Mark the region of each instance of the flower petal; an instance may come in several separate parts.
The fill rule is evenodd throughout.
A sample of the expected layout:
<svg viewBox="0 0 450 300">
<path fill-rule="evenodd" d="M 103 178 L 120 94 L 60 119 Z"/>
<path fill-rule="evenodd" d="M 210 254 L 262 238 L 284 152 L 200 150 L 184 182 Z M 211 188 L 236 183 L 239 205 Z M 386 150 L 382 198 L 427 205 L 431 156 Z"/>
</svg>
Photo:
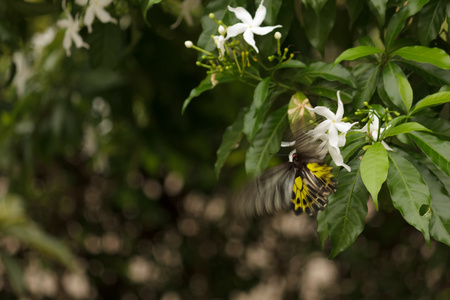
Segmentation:
<svg viewBox="0 0 450 300">
<path fill-rule="evenodd" d="M 358 123 L 357 122 L 353 123 L 340 122 L 336 122 L 335 125 L 336 128 L 341 132 L 345 133 L 349 131 L 351 127 Z"/>
<path fill-rule="evenodd" d="M 255 16 L 252 22 L 252 25 L 256 27 L 257 27 L 262 24 L 263 20 L 264 21 L 266 14 L 266 8 L 263 4 L 264 0 L 262 0 L 257 10 L 256 11 Z"/>
<path fill-rule="evenodd" d="M 321 139 L 321 136 L 326 133 L 326 132 L 329 128 L 329 127 L 332 122 L 333 121 L 327 120 L 326 120 L 322 122 L 312 130 L 308 131 L 308 134 L 312 136 L 314 140 L 318 139 Z"/>
<path fill-rule="evenodd" d="M 275 26 L 257 27 L 255 26 L 251 27 L 251 29 L 254 34 L 261 35 L 265 35 L 269 33 L 275 29 L 275 28 L 282 27 L 281 25 L 277 25 Z"/>
<path fill-rule="evenodd" d="M 342 119 L 344 112 L 343 104 L 340 97 L 340 91 L 337 92 L 338 102 L 338 107 L 336 113 L 336 119 L 335 119 L 337 122 L 342 120 Z"/>
<path fill-rule="evenodd" d="M 236 17 L 241 20 L 244 24 L 248 25 L 252 25 L 253 21 L 251 15 L 248 13 L 249 12 L 242 7 L 231 8 L 233 7 L 228 6 L 228 10 L 235 13 Z"/>
<path fill-rule="evenodd" d="M 335 115 L 331 110 L 326 107 L 322 106 L 318 106 L 313 109 L 311 109 L 307 107 L 309 110 L 320 115 L 324 116 L 326 119 L 331 120 L 335 120 L 336 116 Z"/>
<path fill-rule="evenodd" d="M 84 18 L 84 22 L 87 27 L 88 27 L 88 31 L 89 33 L 92 32 L 92 24 L 94 20 L 95 17 L 94 12 L 94 7 L 92 6 L 88 6 L 88 9 L 87 7 L 86 12 Z"/>
<path fill-rule="evenodd" d="M 243 36 L 245 41 L 256 50 L 257 53 L 259 53 L 259 51 L 257 47 L 256 46 L 253 33 L 250 29 L 249 27 L 244 33 Z"/>
<path fill-rule="evenodd" d="M 98 19 L 103 23 L 109 23 L 107 22 L 117 23 L 117 21 L 113 18 L 111 16 L 104 8 L 98 7 L 95 9 L 95 13 Z"/>
<path fill-rule="evenodd" d="M 228 39 L 232 37 L 234 37 L 244 32 L 245 32 L 245 30 L 249 28 L 249 26 L 243 23 L 237 23 L 237 24 L 230 26 L 227 30 L 227 34 L 226 39 Z"/>
<path fill-rule="evenodd" d="M 339 143 L 339 135 L 337 130 L 335 126 L 330 126 L 328 130 L 328 136 L 329 144 L 334 147 L 338 147 Z"/>
<path fill-rule="evenodd" d="M 332 159 L 336 165 L 336 166 L 340 166 L 344 167 L 349 173 L 351 170 L 351 168 L 343 162 L 343 158 L 342 155 L 341 155 L 338 147 L 333 147 L 329 146 L 328 149 L 329 153 L 332 158 Z"/>
<path fill-rule="evenodd" d="M 393 149 L 387 145 L 383 140 L 382 142 L 381 142 L 385 149 L 389 151 L 393 151 Z"/>
</svg>

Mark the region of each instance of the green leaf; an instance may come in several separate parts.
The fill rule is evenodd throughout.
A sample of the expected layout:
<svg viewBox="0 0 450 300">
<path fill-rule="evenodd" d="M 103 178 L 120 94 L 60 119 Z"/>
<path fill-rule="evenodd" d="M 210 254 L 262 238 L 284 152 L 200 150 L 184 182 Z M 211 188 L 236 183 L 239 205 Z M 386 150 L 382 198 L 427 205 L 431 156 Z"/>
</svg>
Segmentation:
<svg viewBox="0 0 450 300">
<path fill-rule="evenodd" d="M 431 132 L 429 129 L 418 123 L 414 122 L 408 122 L 394 127 L 394 126 L 389 127 L 386 131 L 384 131 L 382 135 L 383 139 L 391 136 L 395 136 L 401 134 L 408 133 L 412 131 L 426 131 Z"/>
<path fill-rule="evenodd" d="M 445 20 L 445 12 L 446 8 L 447 0 L 435 0 L 437 1 L 432 1 L 426 5 L 424 7 L 419 13 L 419 19 L 417 29 L 417 33 L 420 43 L 425 46 L 428 46 L 431 40 L 434 40 L 439 34 L 442 25 Z"/>
<path fill-rule="evenodd" d="M 408 113 L 411 107 L 413 99 L 413 92 L 410 84 L 406 76 L 403 76 L 399 74 L 396 74 L 398 82 L 398 86 L 401 98 L 405 107 L 406 107 L 406 112 Z"/>
<path fill-rule="evenodd" d="M 239 142 L 242 137 L 242 133 L 244 122 L 244 115 L 248 109 L 243 109 L 238 115 L 235 121 L 226 130 L 223 136 L 221 145 L 217 151 L 217 160 L 215 164 L 215 172 L 217 177 L 219 176 L 221 168 L 222 168 L 224 163 L 228 157 L 231 151 L 237 147 Z"/>
<path fill-rule="evenodd" d="M 309 91 L 311 93 L 331 99 L 337 100 L 337 92 L 340 91 L 340 96 L 343 103 L 351 103 L 352 101 L 352 95 L 343 91 L 342 90 L 342 86 L 329 81 L 317 81 L 313 84 L 315 85 L 310 86 Z"/>
<path fill-rule="evenodd" d="M 326 241 L 329 235 L 328 225 L 326 221 L 326 211 L 319 211 L 316 218 L 317 222 L 317 230 L 321 244 L 322 249 L 323 249 L 325 245 L 325 241 Z"/>
<path fill-rule="evenodd" d="M 370 0 L 368 1 L 369 7 L 373 13 L 376 17 L 379 25 L 382 28 L 385 22 L 386 4 L 387 4 L 388 0 Z"/>
<path fill-rule="evenodd" d="M 349 61 L 355 60 L 359 58 L 371 55 L 380 54 L 378 53 L 383 53 L 385 52 L 381 49 L 375 47 L 365 46 L 360 46 L 352 48 L 346 50 L 337 57 L 334 63 L 334 66 L 344 60 L 351 60 Z"/>
<path fill-rule="evenodd" d="M 401 77 L 407 80 L 405 75 L 401 69 L 396 63 L 388 62 L 383 70 L 383 81 L 385 90 L 390 99 L 395 106 L 403 111 L 409 110 L 409 108 L 403 99 L 400 90 L 406 88 L 400 84 L 399 78 Z"/>
<path fill-rule="evenodd" d="M 303 62 L 296 60 L 292 59 L 288 61 L 277 66 L 275 69 L 296 68 L 305 68 L 306 66 Z"/>
<path fill-rule="evenodd" d="M 418 0 L 414 1 L 408 1 L 406 5 L 400 8 L 399 11 L 394 14 L 391 18 L 386 28 L 385 38 L 385 42 L 386 50 L 389 51 L 393 46 L 395 40 L 402 30 L 404 28 L 406 19 L 420 11 L 421 9 L 429 0 Z"/>
<path fill-rule="evenodd" d="M 450 91 L 445 91 L 447 92 L 439 92 L 428 96 L 424 98 L 418 102 L 416 104 L 413 108 L 410 113 L 411 115 L 416 113 L 424 108 L 438 105 L 450 102 Z"/>
<path fill-rule="evenodd" d="M 423 78 L 428 84 L 436 86 L 441 86 L 446 84 L 450 84 L 450 71 L 442 69 L 430 64 L 426 63 L 419 63 L 414 61 L 408 60 L 401 60 L 399 61 L 409 69 L 413 71 Z"/>
<path fill-rule="evenodd" d="M 328 39 L 328 35 L 333 27 L 335 21 L 336 9 L 336 0 L 328 0 L 326 4 L 321 8 L 319 12 L 315 12 L 314 8 L 306 7 L 302 10 L 303 20 L 304 18 L 305 29 L 306 35 L 309 41 L 319 52 L 323 52 L 326 43 Z"/>
<path fill-rule="evenodd" d="M 450 195 L 443 184 L 438 177 L 433 174 L 426 168 L 420 165 L 418 168 L 424 179 L 429 188 L 431 195 L 431 213 L 432 211 L 430 222 L 430 233 L 433 238 L 449 246 L 450 246 Z"/>
<path fill-rule="evenodd" d="M 429 129 L 434 132 L 435 135 L 440 135 L 443 139 L 450 140 L 450 120 L 439 118 L 431 118 L 427 116 L 415 116 L 414 119 L 415 120 L 422 124 Z"/>
<path fill-rule="evenodd" d="M 368 64 L 362 64 L 354 69 L 354 74 L 357 80 L 358 86 L 354 98 L 353 110 L 355 110 L 362 107 L 364 102 L 370 102 L 371 98 L 374 93 L 377 86 L 379 75 L 380 77 L 380 68 L 378 65 Z"/>
<path fill-rule="evenodd" d="M 430 240 L 429 226 L 430 214 L 425 214 L 421 213 L 421 209 L 430 207 L 430 192 L 420 173 L 408 159 L 406 159 L 395 152 L 389 151 L 388 154 L 390 162 L 387 181 L 387 185 L 389 189 L 394 207 L 399 210 L 405 220 L 411 225 L 423 233 L 424 237 L 428 244 Z"/>
<path fill-rule="evenodd" d="M 346 5 L 347 11 L 349 15 L 350 23 L 350 27 L 352 27 L 355 22 L 358 18 L 363 10 L 364 6 L 364 1 L 358 0 L 346 0 Z"/>
<path fill-rule="evenodd" d="M 355 158 L 349 164 L 352 170 L 350 173 L 343 169 L 337 176 L 337 180 L 339 183 L 339 188 L 336 193 L 329 197 L 329 203 L 324 211 L 328 229 L 331 238 L 332 250 L 329 257 L 333 258 L 338 254 L 351 246 L 360 233 L 364 230 L 365 218 L 367 214 L 367 203 L 369 195 L 363 184 L 360 175 L 359 158 Z"/>
<path fill-rule="evenodd" d="M 58 10 L 57 6 L 50 2 L 32 2 L 16 0 L 6 0 L 7 7 L 12 9 L 24 17 L 35 17 L 49 14 L 57 12 Z"/>
<path fill-rule="evenodd" d="M 327 0 L 304 0 L 302 1 L 306 7 L 312 7 L 315 13 L 318 14 L 320 13 L 320 11 L 322 8 L 327 2 Z"/>
<path fill-rule="evenodd" d="M 276 153 L 280 148 L 282 135 L 288 125 L 287 114 L 287 106 L 284 106 L 279 109 L 270 115 L 259 132 L 256 135 L 251 146 L 247 152 L 245 165 L 247 173 L 253 176 L 261 173 L 262 170 L 267 167 L 269 161 L 272 155 Z"/>
<path fill-rule="evenodd" d="M 386 150 L 381 142 L 377 142 L 372 145 L 368 147 L 361 161 L 361 177 L 367 189 L 372 196 L 373 201 L 377 210 L 378 210 L 378 194 L 380 190 L 382 185 L 386 180 L 388 172 L 389 167 L 389 163 Z"/>
<path fill-rule="evenodd" d="M 122 31 L 118 25 L 110 23 L 96 23 L 93 27 L 93 32 L 88 37 L 87 41 L 90 46 L 89 55 L 89 63 L 95 68 L 100 68 L 112 69 L 116 68 L 120 61 L 122 53 Z"/>
<path fill-rule="evenodd" d="M 17 295 L 23 295 L 26 290 L 25 284 L 23 280 L 23 273 L 20 265 L 17 259 L 6 254 L 6 253 L 1 252 L 1 258 L 4 269 L 5 270 L 12 288 Z"/>
<path fill-rule="evenodd" d="M 450 70 L 450 57 L 444 50 L 437 48 L 430 48 L 422 46 L 412 46 L 408 47 L 404 47 L 397 50 L 393 52 L 393 55 L 397 55 L 407 60 L 415 61 L 421 63 L 428 63 L 436 66 L 443 69 Z"/>
<path fill-rule="evenodd" d="M 329 63 L 321 62 L 317 62 L 311 64 L 299 72 L 297 74 L 294 79 L 300 82 L 313 82 L 317 77 L 323 78 L 330 81 L 337 81 L 348 85 L 356 88 L 356 83 L 355 79 L 349 71 L 340 65 L 333 66 L 333 64 Z"/>
<path fill-rule="evenodd" d="M 212 82 L 211 80 L 211 76 L 209 73 L 206 78 L 201 81 L 199 85 L 195 88 L 191 90 L 189 97 L 184 101 L 182 109 L 182 115 L 193 98 L 197 97 L 204 92 L 211 89 L 215 87 Z M 224 73 L 218 73 L 215 79 L 218 83 L 215 85 L 222 83 L 228 82 L 234 80 L 234 77 L 227 75 L 222 74 Z"/>
<path fill-rule="evenodd" d="M 252 143 L 253 139 L 255 135 L 260 129 L 265 115 L 267 111 L 270 107 L 270 103 L 267 99 L 269 95 L 269 87 L 271 78 L 267 77 L 260 82 L 257 86 L 255 90 L 252 104 L 249 111 L 245 114 L 243 131 L 246 135 L 249 142 Z"/>
<path fill-rule="evenodd" d="M 450 142 L 442 140 L 430 134 L 418 132 L 413 132 L 409 134 L 417 145 L 433 163 L 449 176 L 450 176 Z"/>
</svg>

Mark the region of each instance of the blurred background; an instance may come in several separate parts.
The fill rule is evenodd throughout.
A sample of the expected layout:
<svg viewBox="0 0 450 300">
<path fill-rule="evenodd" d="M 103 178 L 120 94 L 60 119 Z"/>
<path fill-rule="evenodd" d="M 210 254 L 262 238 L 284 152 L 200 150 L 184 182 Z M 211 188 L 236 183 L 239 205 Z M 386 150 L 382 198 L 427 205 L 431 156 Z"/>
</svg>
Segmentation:
<svg viewBox="0 0 450 300">
<path fill-rule="evenodd" d="M 125 1 L 117 1 L 114 8 L 124 15 L 118 25 L 95 22 L 90 36 L 85 28 L 80 32 L 90 45 L 90 50 L 72 48 L 72 55 L 68 58 L 62 46 L 64 32 L 52 26 L 61 14 L 60 2 L 38 1 L 41 6 L 26 6 L 32 2 L 8 0 L 0 2 L 0 123 L 0 255 L 0 299 L 116 299 L 127 300 L 150 299 L 174 300 L 187 299 L 422 299 L 450 299 L 450 252 L 446 246 L 433 240 L 428 248 L 421 234 L 403 221 L 398 212 L 375 211 L 370 200 L 366 228 L 353 246 L 332 260 L 328 260 L 329 243 L 322 249 L 317 235 L 315 218 L 288 213 L 246 221 L 236 220 L 228 209 L 231 194 L 245 183 L 244 152 L 233 151 L 218 179 L 214 172 L 216 153 L 226 127 L 233 121 L 241 107 L 250 103 L 253 90 L 240 83 L 219 86 L 195 99 L 182 116 L 181 109 L 184 100 L 205 76 L 205 70 L 196 66 L 197 52 L 184 47 L 184 40 L 196 41 L 201 32 L 200 19 L 204 11 L 199 1 L 188 13 L 182 14 L 182 2 L 166 1 L 149 9 L 145 22 L 140 8 Z M 339 54 L 340 47 L 350 47 L 352 41 L 343 38 L 347 29 L 345 11 L 338 6 L 336 29 L 326 47 L 324 60 L 331 61 Z M 308 57 L 318 57 L 299 28 L 286 42 Z M 45 46 L 46 34 L 53 34 Z M 292 32 L 301 24 L 292 24 Z"/>
</svg>

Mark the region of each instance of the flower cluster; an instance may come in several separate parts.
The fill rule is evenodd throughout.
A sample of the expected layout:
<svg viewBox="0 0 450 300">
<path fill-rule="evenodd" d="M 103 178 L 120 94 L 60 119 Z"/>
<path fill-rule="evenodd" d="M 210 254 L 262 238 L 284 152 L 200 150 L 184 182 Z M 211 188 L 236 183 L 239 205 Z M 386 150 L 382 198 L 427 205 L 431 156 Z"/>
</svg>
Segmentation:
<svg viewBox="0 0 450 300">
<path fill-rule="evenodd" d="M 60 28 L 66 29 L 63 42 L 63 46 L 66 51 L 67 56 L 71 55 L 72 42 L 76 48 L 89 48 L 89 44 L 85 43 L 79 33 L 82 24 L 86 25 L 90 34 L 92 31 L 92 25 L 96 17 L 102 23 L 112 22 L 116 24 L 117 20 L 111 17 L 111 15 L 104 9 L 112 3 L 112 0 L 76 0 L 75 3 L 80 6 L 86 8 L 83 19 L 77 13 L 74 19 L 66 7 L 66 1 L 63 0 L 62 5 L 65 16 L 65 19 L 59 20 L 57 24 Z"/>
<path fill-rule="evenodd" d="M 306 107 L 311 111 L 326 118 L 325 120 L 312 130 L 308 132 L 315 140 L 321 140 L 322 142 L 320 148 L 324 156 L 328 152 L 337 166 L 342 166 L 349 171 L 351 171 L 350 167 L 344 163 L 343 158 L 340 152 L 340 147 L 344 146 L 346 142 L 346 133 L 358 122 L 352 123 L 343 122 L 343 115 L 344 111 L 343 104 L 340 97 L 340 91 L 337 92 L 338 102 L 338 107 L 335 115 L 328 107 L 318 106 L 313 109 Z"/>
<path fill-rule="evenodd" d="M 216 22 L 218 26 L 218 35 L 211 36 L 217 49 L 218 55 L 194 45 L 191 41 L 186 41 L 185 46 L 196 50 L 203 53 L 202 61 L 196 63 L 200 66 L 207 68 L 211 74 L 226 72 L 243 75 L 252 67 L 252 61 L 259 61 L 253 53 L 259 54 L 259 48 L 257 47 L 254 35 L 265 35 L 273 31 L 274 29 L 282 27 L 281 25 L 269 26 L 261 26 L 266 16 L 267 10 L 262 0 L 253 17 L 247 10 L 242 7 L 235 8 L 228 6 L 228 10 L 233 13 L 240 22 L 229 26 L 225 25 L 221 20 L 216 20 L 215 15 L 210 13 L 210 18 Z M 280 48 L 281 33 L 277 32 L 273 35 L 278 42 L 278 56 L 272 56 L 268 58 L 270 62 L 277 58 L 279 64 L 284 63 L 293 58 L 292 54 L 287 58 L 288 49 L 284 49 L 283 54 Z M 252 72 L 246 73 L 251 74 Z"/>
</svg>

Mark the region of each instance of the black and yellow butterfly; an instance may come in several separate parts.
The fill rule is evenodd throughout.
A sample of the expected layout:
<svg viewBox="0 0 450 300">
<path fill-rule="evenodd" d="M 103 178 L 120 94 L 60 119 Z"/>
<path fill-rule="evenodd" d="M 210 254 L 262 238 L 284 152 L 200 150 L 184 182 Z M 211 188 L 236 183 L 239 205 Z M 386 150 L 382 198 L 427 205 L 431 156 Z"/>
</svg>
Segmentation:
<svg viewBox="0 0 450 300">
<path fill-rule="evenodd" d="M 289 161 L 281 164 L 268 170 L 238 193 L 234 200 L 234 208 L 239 215 L 248 217 L 256 215 L 266 215 L 281 211 L 286 211 L 290 209 L 297 215 L 304 212 L 310 215 L 314 215 L 319 211 L 323 211 L 328 202 L 327 197 L 336 191 L 336 183 L 333 178 L 332 169 L 323 160 L 319 143 L 315 141 L 302 130 L 298 130 L 295 134 L 294 150 L 289 155 Z"/>
</svg>

